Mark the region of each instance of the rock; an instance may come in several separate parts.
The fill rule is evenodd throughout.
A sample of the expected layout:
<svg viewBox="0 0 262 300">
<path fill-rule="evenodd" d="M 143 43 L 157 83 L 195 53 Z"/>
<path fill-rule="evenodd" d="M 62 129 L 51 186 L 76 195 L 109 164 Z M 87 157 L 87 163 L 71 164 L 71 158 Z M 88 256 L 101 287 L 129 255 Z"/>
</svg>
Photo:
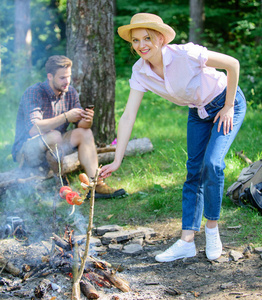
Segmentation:
<svg viewBox="0 0 262 300">
<path fill-rule="evenodd" d="M 229 259 L 227 257 L 221 256 L 219 258 L 215 260 L 216 262 L 220 263 L 224 263 L 229 261 Z"/>
<path fill-rule="evenodd" d="M 100 236 L 101 236 L 108 232 L 114 232 L 122 230 L 122 228 L 120 226 L 116 225 L 106 225 L 98 227 L 95 230 L 96 234 Z"/>
<path fill-rule="evenodd" d="M 101 252 L 99 253 L 103 252 L 107 252 L 107 247 L 103 246 L 99 246 L 101 247 L 95 247 L 91 249 L 94 250 L 96 252 Z"/>
<path fill-rule="evenodd" d="M 99 238 L 91 237 L 90 240 L 90 244 L 98 247 L 102 245 L 101 240 Z"/>
<path fill-rule="evenodd" d="M 123 245 L 121 244 L 109 244 L 108 248 L 109 246 L 109 249 L 121 251 L 123 249 Z"/>
<path fill-rule="evenodd" d="M 143 248 L 141 245 L 137 244 L 131 244 L 124 246 L 124 247 L 122 251 L 122 252 L 128 254 L 140 254 L 142 252 Z"/>
<path fill-rule="evenodd" d="M 220 288 L 221 286 L 221 289 L 228 289 L 233 287 L 234 285 L 234 283 L 233 282 L 230 282 L 226 283 L 221 284 Z"/>
<path fill-rule="evenodd" d="M 262 247 L 257 247 L 253 250 L 257 253 L 258 253 L 262 254 Z"/>
<path fill-rule="evenodd" d="M 234 250 L 232 250 L 229 252 L 229 256 L 235 261 L 239 261 L 238 260 L 243 258 L 244 256 L 242 253 Z"/>
<path fill-rule="evenodd" d="M 117 242 L 117 243 L 122 242 L 129 241 L 130 239 L 137 238 L 144 238 L 149 235 L 153 236 L 155 234 L 154 229 L 141 227 L 133 230 L 123 230 L 115 232 L 108 232 L 103 235 L 101 240 L 102 244 L 106 245 L 110 244 L 113 240 Z"/>
<path fill-rule="evenodd" d="M 244 249 L 243 254 L 245 258 L 251 258 L 252 256 L 253 249 L 252 246 L 249 245 Z"/>
<path fill-rule="evenodd" d="M 86 235 L 77 235 L 79 236 L 75 236 L 75 242 L 81 243 L 79 244 L 82 246 L 84 246 L 86 242 Z M 90 240 L 90 244 L 96 246 L 101 246 L 102 244 L 100 239 L 95 237 L 91 236 Z"/>
<path fill-rule="evenodd" d="M 138 244 L 142 246 L 143 244 L 143 240 L 144 242 L 143 238 L 135 238 L 132 240 L 132 244 Z"/>
<path fill-rule="evenodd" d="M 149 239 L 152 237 L 155 237 L 156 235 L 156 234 L 153 228 L 141 227 L 136 228 L 139 230 L 142 230 L 145 234 L 144 238 Z"/>
</svg>

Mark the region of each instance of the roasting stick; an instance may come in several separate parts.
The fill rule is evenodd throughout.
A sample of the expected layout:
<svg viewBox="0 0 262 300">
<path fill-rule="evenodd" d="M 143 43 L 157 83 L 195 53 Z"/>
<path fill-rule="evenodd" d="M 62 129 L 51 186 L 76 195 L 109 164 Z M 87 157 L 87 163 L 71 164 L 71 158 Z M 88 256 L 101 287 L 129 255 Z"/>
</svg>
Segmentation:
<svg viewBox="0 0 262 300">
<path fill-rule="evenodd" d="M 81 257 L 81 262 L 80 269 L 77 271 L 76 269 L 73 275 L 73 279 L 74 281 L 72 291 L 72 300 L 80 300 L 80 283 L 84 270 L 86 262 L 88 256 L 90 240 L 91 239 L 93 223 L 94 209 L 95 189 L 97 184 L 97 180 L 100 172 L 100 168 L 99 167 L 96 171 L 95 177 L 94 179 L 89 185 L 91 188 L 90 202 L 89 215 L 89 222 L 86 234 L 86 242 L 85 249 L 83 257 Z"/>
<path fill-rule="evenodd" d="M 58 150 L 57 144 L 55 144 L 56 154 L 54 152 L 50 147 L 47 142 L 46 142 L 40 129 L 38 125 L 36 124 L 35 124 L 38 130 L 40 136 L 43 142 L 48 149 L 52 155 L 57 161 L 58 163 L 59 177 L 61 185 L 62 187 L 63 185 L 62 175 L 61 162 Z M 75 205 L 73 205 L 71 213 L 68 215 L 71 216 L 75 211 Z M 55 215 L 56 205 L 55 200 L 54 201 L 53 206 L 54 212 Z"/>
<path fill-rule="evenodd" d="M 43 142 L 46 146 L 50 152 L 54 157 L 56 159 L 58 159 L 59 156 L 56 156 L 56 155 L 52 149 L 50 147 L 43 137 L 43 135 L 38 125 L 35 123 L 36 126 L 38 130 L 39 134 L 39 135 L 41 138 Z"/>
<path fill-rule="evenodd" d="M 61 185 L 62 187 L 63 185 L 62 175 L 61 162 L 58 150 L 57 144 L 55 144 L 56 151 L 56 155 L 58 163 L 59 177 Z"/>
</svg>

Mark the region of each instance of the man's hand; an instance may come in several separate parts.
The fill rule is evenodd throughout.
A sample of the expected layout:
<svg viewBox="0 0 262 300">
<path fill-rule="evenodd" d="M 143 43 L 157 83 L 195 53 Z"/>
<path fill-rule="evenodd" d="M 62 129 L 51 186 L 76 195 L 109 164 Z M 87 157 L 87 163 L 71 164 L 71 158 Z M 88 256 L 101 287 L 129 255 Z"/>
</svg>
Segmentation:
<svg viewBox="0 0 262 300">
<path fill-rule="evenodd" d="M 94 113 L 93 109 L 89 109 L 87 108 L 84 110 L 82 110 L 82 115 L 81 113 L 82 120 L 90 123 L 90 122 L 92 123 L 93 121 Z"/>
<path fill-rule="evenodd" d="M 91 128 L 91 127 L 93 123 L 94 112 L 93 109 L 88 109 L 86 108 L 85 110 L 81 110 L 81 116 L 79 124 L 78 122 L 78 127 L 87 129 Z"/>
<path fill-rule="evenodd" d="M 72 109 L 67 112 L 66 111 L 66 116 L 68 120 L 68 121 L 73 123 L 81 120 L 82 118 L 82 114 L 83 110 L 79 108 L 74 108 Z"/>
</svg>

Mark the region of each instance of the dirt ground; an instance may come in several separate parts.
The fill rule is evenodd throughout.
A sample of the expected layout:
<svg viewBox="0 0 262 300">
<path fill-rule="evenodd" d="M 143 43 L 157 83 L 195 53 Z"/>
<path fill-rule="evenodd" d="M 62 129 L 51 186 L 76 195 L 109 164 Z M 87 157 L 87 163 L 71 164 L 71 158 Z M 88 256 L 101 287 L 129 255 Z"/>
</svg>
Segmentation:
<svg viewBox="0 0 262 300">
<path fill-rule="evenodd" d="M 171 221 L 165 223 L 149 225 L 156 230 L 157 236 L 146 244 L 142 252 L 138 255 L 127 255 L 116 250 L 109 250 L 97 257 L 112 264 L 121 266 L 123 272 L 117 272 L 118 276 L 129 282 L 131 288 L 130 292 L 124 293 L 114 287 L 110 288 L 104 288 L 96 287 L 102 300 L 127 300 L 194 299 L 208 299 L 212 300 L 229 299 L 262 299 L 262 260 L 260 254 L 252 252 L 237 261 L 229 259 L 229 250 L 237 250 L 243 253 L 247 245 L 242 248 L 238 248 L 231 242 L 226 228 L 220 230 L 224 251 L 222 258 L 219 262 L 212 262 L 207 260 L 204 250 L 205 243 L 203 230 L 196 235 L 196 243 L 198 252 L 196 257 L 169 263 L 158 263 L 154 260 L 154 256 L 174 243 L 179 236 L 179 226 Z M 13 238 L 0 240 L 0 253 L 20 269 L 24 263 L 40 263 L 43 256 L 51 246 L 50 239 L 34 243 L 19 242 Z M 14 285 L 20 285 L 22 289 L 8 293 L 4 292 L 6 287 L 0 284 L 0 299 L 21 299 L 20 291 L 28 291 L 28 297 L 23 296 L 24 299 L 34 299 L 34 290 L 44 278 L 31 279 L 24 282 L 19 278 L 0 270 L 0 278 L 10 279 Z M 48 291 L 42 299 L 55 300 L 62 300 L 71 299 L 72 279 L 65 274 L 54 273 L 45 277 L 55 284 L 58 289 Z M 83 295 L 82 299 L 86 299 Z"/>
</svg>

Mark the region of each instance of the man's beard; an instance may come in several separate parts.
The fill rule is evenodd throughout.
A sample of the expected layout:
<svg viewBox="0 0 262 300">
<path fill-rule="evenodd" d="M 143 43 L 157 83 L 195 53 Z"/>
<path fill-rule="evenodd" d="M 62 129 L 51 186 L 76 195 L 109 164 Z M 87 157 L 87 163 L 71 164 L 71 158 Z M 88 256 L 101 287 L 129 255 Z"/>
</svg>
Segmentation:
<svg viewBox="0 0 262 300">
<path fill-rule="evenodd" d="M 53 80 L 53 85 L 55 90 L 62 93 L 65 92 L 69 91 L 68 90 L 68 87 L 70 86 L 66 86 L 65 88 L 62 86 L 57 85 Z"/>
</svg>

